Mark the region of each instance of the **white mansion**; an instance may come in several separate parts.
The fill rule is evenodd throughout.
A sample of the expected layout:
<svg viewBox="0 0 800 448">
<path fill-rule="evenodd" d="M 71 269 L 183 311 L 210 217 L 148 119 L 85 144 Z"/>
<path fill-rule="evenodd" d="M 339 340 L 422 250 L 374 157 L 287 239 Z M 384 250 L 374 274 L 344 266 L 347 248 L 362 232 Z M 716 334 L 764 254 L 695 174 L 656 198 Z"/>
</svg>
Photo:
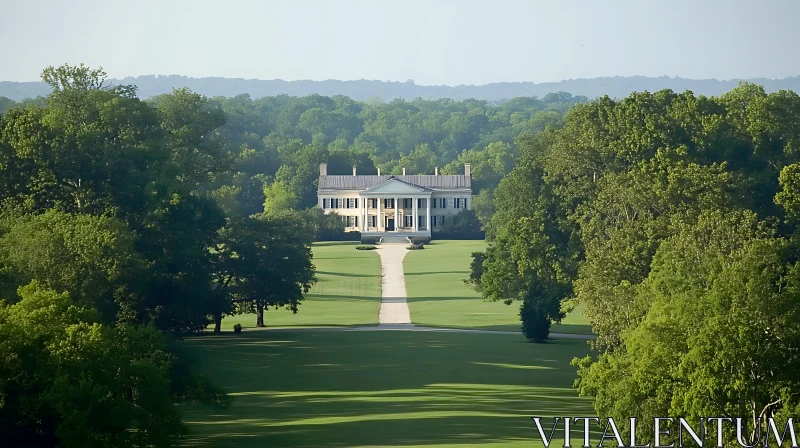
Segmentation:
<svg viewBox="0 0 800 448">
<path fill-rule="evenodd" d="M 431 230 L 444 225 L 463 209 L 472 209 L 470 164 L 465 164 L 464 175 L 438 175 L 438 167 L 434 175 L 404 175 L 397 176 L 379 175 L 357 175 L 354 166 L 353 175 L 327 175 L 327 163 L 320 166 L 320 174 L 318 186 L 318 205 L 327 213 L 336 213 L 345 219 L 347 231 L 361 231 L 362 238 L 392 235 L 414 237 L 431 237 Z"/>
</svg>

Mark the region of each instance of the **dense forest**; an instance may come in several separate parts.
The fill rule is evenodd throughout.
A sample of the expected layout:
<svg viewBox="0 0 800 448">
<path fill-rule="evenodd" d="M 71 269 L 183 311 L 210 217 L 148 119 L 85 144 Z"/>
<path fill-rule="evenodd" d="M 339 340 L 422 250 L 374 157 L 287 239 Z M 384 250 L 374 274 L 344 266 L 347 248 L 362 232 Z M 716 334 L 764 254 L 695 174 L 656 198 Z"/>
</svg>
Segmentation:
<svg viewBox="0 0 800 448">
<path fill-rule="evenodd" d="M 520 162 L 498 185 L 495 196 L 496 213 L 487 225 L 488 251 L 474 254 L 471 280 L 487 300 L 520 300 L 524 334 L 534 341 L 546 341 L 551 321 L 558 321 L 570 308 L 580 305 L 596 333 L 595 355 L 573 361 L 580 375 L 576 385 L 583 395 L 594 397 L 597 414 L 624 422 L 634 416 L 651 426 L 640 429 L 643 441 L 652 438 L 654 416 L 682 417 L 695 422 L 703 416 L 748 416 L 750 430 L 774 416 L 783 422 L 800 411 L 800 121 L 800 96 L 788 90 L 767 94 L 762 87 L 746 83 L 716 98 L 669 91 L 635 93 L 619 102 L 606 98 L 571 108 L 562 125 L 520 140 Z"/>
<path fill-rule="evenodd" d="M 202 109 L 209 117 L 200 117 L 210 132 L 204 137 L 219 155 L 221 165 L 215 165 L 199 183 L 202 190 L 214 197 L 227 213 L 247 216 L 264 211 L 265 185 L 271 196 L 283 198 L 279 202 L 301 210 L 316 204 L 316 183 L 319 163 L 327 162 L 330 174 L 350 174 L 354 165 L 361 174 L 375 174 L 379 166 L 383 173 L 400 174 L 404 167 L 409 173 L 432 174 L 437 166 L 444 175 L 462 173 L 464 163 L 472 163 L 473 187 L 476 194 L 475 210 L 484 222 L 492 214 L 491 195 L 494 187 L 513 166 L 518 153 L 515 142 L 519 135 L 532 135 L 560 123 L 564 113 L 574 104 L 588 102 L 585 98 L 561 92 L 540 98 L 517 98 L 498 104 L 475 100 L 395 101 L 387 103 L 363 103 L 343 96 L 329 97 L 314 95 L 303 97 L 277 96 L 253 100 L 248 95 L 203 99 Z M 181 103 L 197 96 L 185 88 L 169 94 L 151 98 L 146 102 L 160 108 L 177 108 Z M 29 105 L 41 106 L 45 101 L 39 100 L 0 103 L 0 111 Z"/>
<path fill-rule="evenodd" d="M 209 97 L 221 96 L 230 97 L 247 94 L 254 98 L 285 95 L 298 96 L 320 95 L 327 96 L 343 95 L 359 101 L 377 100 L 390 101 L 400 98 L 409 100 L 414 98 L 463 100 L 474 99 L 498 102 L 517 97 L 543 97 L 549 94 L 565 91 L 577 96 L 622 98 L 636 91 L 655 91 L 666 89 L 677 91 L 689 90 L 706 96 L 720 95 L 734 88 L 740 80 L 694 79 L 671 77 L 620 76 L 583 79 L 572 79 L 556 82 L 535 83 L 531 82 L 504 82 L 481 85 L 436 86 L 418 85 L 411 80 L 403 82 L 390 82 L 374 80 L 354 80 L 350 81 L 330 80 L 319 81 L 305 80 L 294 81 L 222 78 L 194 78 L 176 75 L 161 76 L 147 75 L 109 81 L 115 85 L 137 85 L 140 98 L 148 98 L 170 92 L 174 89 L 186 88 Z M 0 96 L 18 100 L 48 95 L 50 86 L 43 82 L 20 82 L 0 81 Z M 782 90 L 800 90 L 800 76 L 781 79 L 750 79 L 746 81 L 764 86 L 767 92 Z"/>
</svg>

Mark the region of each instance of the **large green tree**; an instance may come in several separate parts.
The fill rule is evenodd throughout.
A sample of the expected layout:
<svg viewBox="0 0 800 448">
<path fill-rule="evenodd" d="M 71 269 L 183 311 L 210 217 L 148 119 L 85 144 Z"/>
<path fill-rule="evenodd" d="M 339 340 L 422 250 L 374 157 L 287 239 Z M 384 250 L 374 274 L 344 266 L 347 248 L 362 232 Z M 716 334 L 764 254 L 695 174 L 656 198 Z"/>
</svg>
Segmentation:
<svg viewBox="0 0 800 448">
<path fill-rule="evenodd" d="M 767 430 L 766 417 L 791 415 L 800 398 L 799 356 L 795 349 L 800 343 L 800 271 L 784 240 L 774 238 L 753 213 L 727 210 L 703 213 L 695 223 L 674 222 L 675 232 L 659 246 L 647 279 L 634 289 L 633 300 L 643 311 L 640 318 L 620 332 L 620 342 L 615 350 L 605 352 L 594 362 L 589 357 L 576 362 L 580 369 L 579 391 L 596 397 L 596 408 L 601 415 L 615 417 L 621 422 L 632 416 L 651 423 L 656 416 L 681 416 L 692 420 L 710 415 L 748 418 L 751 431 L 758 425 Z M 652 437 L 652 427 L 645 425 L 640 429 L 642 438 Z"/>
<path fill-rule="evenodd" d="M 221 234 L 216 246 L 215 277 L 216 289 L 227 299 L 227 307 L 215 313 L 215 332 L 219 332 L 222 314 L 256 312 L 256 326 L 264 327 L 264 311 L 270 307 L 279 308 L 283 307 L 296 314 L 302 299 L 316 280 L 312 260 L 311 244 L 316 230 L 303 212 L 269 213 L 258 217 L 247 217 L 231 219 Z"/>
<path fill-rule="evenodd" d="M 111 326 L 101 323 L 97 311 L 72 301 L 68 293 L 57 293 L 35 281 L 19 290 L 20 301 L 12 305 L 0 301 L 0 397 L 0 429 L 4 444 L 11 446 L 110 447 L 145 447 L 173 445 L 186 431 L 175 405 L 178 396 L 174 395 L 171 380 L 174 356 L 169 353 L 165 336 L 153 327 Z M 211 401 L 221 405 L 227 404 L 227 397 L 217 394 Z"/>
</svg>

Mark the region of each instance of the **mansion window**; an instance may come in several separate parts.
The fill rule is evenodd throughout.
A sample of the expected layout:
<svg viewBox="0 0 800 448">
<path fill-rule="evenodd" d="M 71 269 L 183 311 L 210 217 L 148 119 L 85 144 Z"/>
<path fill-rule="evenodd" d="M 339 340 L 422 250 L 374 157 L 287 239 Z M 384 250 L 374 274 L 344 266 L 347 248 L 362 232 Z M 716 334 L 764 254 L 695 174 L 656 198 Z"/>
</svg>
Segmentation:
<svg viewBox="0 0 800 448">
<path fill-rule="evenodd" d="M 447 200 L 446 198 L 433 198 L 432 208 L 442 208 L 442 209 L 446 208 Z"/>
<path fill-rule="evenodd" d="M 463 208 L 467 208 L 467 199 L 465 198 L 454 198 L 453 200 L 454 204 L 454 208 L 458 209 Z"/>
<path fill-rule="evenodd" d="M 403 226 L 408 228 L 413 227 L 413 216 L 411 215 L 404 215 L 403 218 Z"/>
<path fill-rule="evenodd" d="M 371 215 L 372 216 L 368 216 L 368 226 L 371 227 L 377 227 L 377 216 Z"/>
<path fill-rule="evenodd" d="M 344 216 L 343 218 L 346 226 L 349 227 L 357 227 L 358 225 L 358 216 Z"/>
<path fill-rule="evenodd" d="M 359 198 L 323 198 L 322 209 L 339 209 L 343 208 L 348 209 L 359 209 Z M 370 203 L 372 206 L 372 208 L 377 208 L 377 199 L 370 199 Z"/>
<path fill-rule="evenodd" d="M 418 208 L 422 208 L 426 207 L 425 200 L 427 199 L 423 199 L 419 198 L 421 199 L 417 199 L 417 204 Z"/>
<path fill-rule="evenodd" d="M 418 229 L 426 229 L 426 217 L 424 216 L 418 216 L 418 221 L 417 226 L 418 224 Z"/>
<path fill-rule="evenodd" d="M 369 198 L 368 201 L 368 207 L 372 209 L 377 209 L 378 205 L 378 199 L 376 198 Z"/>
<path fill-rule="evenodd" d="M 384 205 L 383 203 L 384 208 L 389 209 L 393 209 L 395 205 L 394 203 L 394 199 L 392 198 L 390 199 L 384 199 Z"/>
<path fill-rule="evenodd" d="M 343 208 L 343 199 L 341 198 L 324 198 L 323 201 L 323 208 L 326 209 L 334 209 Z"/>
<path fill-rule="evenodd" d="M 413 199 L 409 198 L 404 198 L 403 201 L 403 208 L 408 209 L 412 208 L 413 206 Z"/>
<path fill-rule="evenodd" d="M 440 215 L 433 215 L 432 218 L 432 226 L 436 227 L 440 227 L 444 226 L 444 216 Z"/>
</svg>

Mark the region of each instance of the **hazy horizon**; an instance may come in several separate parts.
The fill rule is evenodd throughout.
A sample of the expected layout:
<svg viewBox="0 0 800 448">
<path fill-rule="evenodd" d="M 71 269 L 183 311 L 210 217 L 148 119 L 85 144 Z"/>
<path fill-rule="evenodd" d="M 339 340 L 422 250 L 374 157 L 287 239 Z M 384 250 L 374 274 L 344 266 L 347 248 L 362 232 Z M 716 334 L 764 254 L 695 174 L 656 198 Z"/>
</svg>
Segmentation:
<svg viewBox="0 0 800 448">
<path fill-rule="evenodd" d="M 543 83 L 602 77 L 635 76 L 725 80 L 761 78 L 780 79 L 800 75 L 800 61 L 783 50 L 800 40 L 800 30 L 793 22 L 800 12 L 800 2 L 789 0 L 762 1 L 758 6 L 741 0 L 696 3 L 688 0 L 668 2 L 621 0 L 594 2 L 495 1 L 490 3 L 464 0 L 377 2 L 351 0 L 332 2 L 296 0 L 214 2 L 210 0 L 139 1 L 132 5 L 124 1 L 78 0 L 67 3 L 53 0 L 0 1 L 0 39 L 7 44 L 5 63 L 0 68 L 0 81 L 38 81 L 43 67 L 67 63 L 103 67 L 111 78 L 163 75 L 297 81 L 350 80 L 412 81 L 421 86 L 481 85 L 506 82 Z"/>
</svg>

